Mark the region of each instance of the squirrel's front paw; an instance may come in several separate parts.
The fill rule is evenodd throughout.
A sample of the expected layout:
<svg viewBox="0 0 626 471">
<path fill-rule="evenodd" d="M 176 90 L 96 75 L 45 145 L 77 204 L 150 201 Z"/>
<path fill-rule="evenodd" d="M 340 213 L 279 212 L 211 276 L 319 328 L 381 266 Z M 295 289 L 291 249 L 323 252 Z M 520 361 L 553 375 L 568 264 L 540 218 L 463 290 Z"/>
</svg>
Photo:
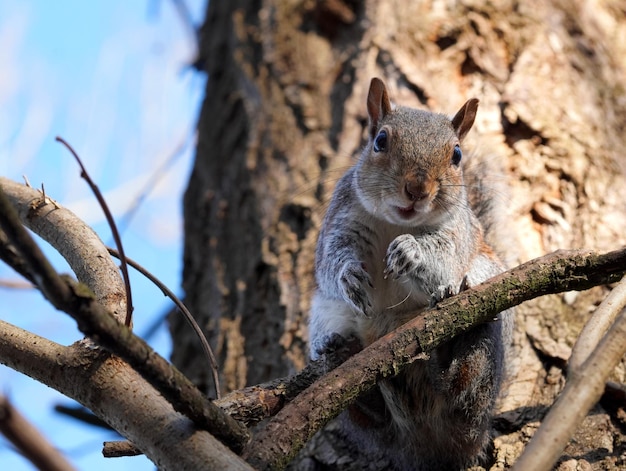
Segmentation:
<svg viewBox="0 0 626 471">
<path fill-rule="evenodd" d="M 462 280 L 459 286 L 456 286 L 452 284 L 439 286 L 436 291 L 431 294 L 430 306 L 428 307 L 433 307 L 440 302 L 459 293 L 468 289 L 467 275 Z"/>
<path fill-rule="evenodd" d="M 407 234 L 402 234 L 394 239 L 388 247 L 385 259 L 386 267 L 384 271 L 384 277 L 391 275 L 396 279 L 403 275 L 407 275 L 415 271 L 419 268 L 421 259 L 421 250 L 419 244 L 413 235 Z"/>
<path fill-rule="evenodd" d="M 363 349 L 361 342 L 353 333 L 345 337 L 337 333 L 332 333 L 327 335 L 321 340 L 321 344 L 316 350 L 317 355 L 324 360 L 327 372 L 338 366 L 346 360 Z"/>
<path fill-rule="evenodd" d="M 440 302 L 448 298 L 453 296 L 459 292 L 454 286 L 450 285 L 440 285 L 431 295 L 429 307 L 432 308 L 436 306 Z"/>
<path fill-rule="evenodd" d="M 354 262 L 348 262 L 342 268 L 339 277 L 339 282 L 344 300 L 350 304 L 357 311 L 367 316 L 371 313 L 372 307 L 369 290 L 373 288 L 371 277 L 366 271 L 362 263 Z"/>
</svg>

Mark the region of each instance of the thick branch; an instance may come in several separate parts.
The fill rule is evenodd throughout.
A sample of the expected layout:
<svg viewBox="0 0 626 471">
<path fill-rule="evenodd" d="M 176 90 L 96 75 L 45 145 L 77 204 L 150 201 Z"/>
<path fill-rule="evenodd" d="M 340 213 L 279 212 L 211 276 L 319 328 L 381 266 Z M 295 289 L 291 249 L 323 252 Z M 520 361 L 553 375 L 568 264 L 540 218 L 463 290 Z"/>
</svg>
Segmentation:
<svg viewBox="0 0 626 471">
<path fill-rule="evenodd" d="M 543 295 L 572 290 L 583 290 L 598 285 L 618 281 L 626 271 L 626 249 L 599 255 L 589 251 L 559 251 L 524 264 L 472 289 L 444 301 L 374 343 L 320 379 L 279 412 L 249 444 L 244 454 L 252 465 L 259 469 L 277 469 L 285 466 L 313 434 L 341 412 L 360 394 L 368 390 L 381 379 L 396 375 L 406 366 L 438 345 L 477 324 L 490 321 L 499 313 L 520 303 Z"/>
<path fill-rule="evenodd" d="M 25 260 L 39 287 L 54 306 L 72 316 L 83 333 L 111 352 L 119 356 L 135 369 L 173 405 L 176 410 L 186 415 L 199 425 L 212 433 L 233 449 L 239 451 L 248 438 L 247 430 L 210 401 L 179 371 L 155 352 L 141 339 L 133 334 L 130 329 L 117 321 L 83 286 L 57 274 L 20 222 L 4 192 L 0 190 L 0 225 L 10 241 L 17 249 Z"/>
<path fill-rule="evenodd" d="M 80 330 L 100 345 L 125 360 L 165 397 L 170 401 L 176 410 L 188 416 L 195 422 L 222 440 L 235 451 L 239 451 L 248 438 L 247 430 L 215 405 L 205 396 L 177 369 L 154 351 L 140 338 L 134 335 L 130 329 L 119 323 L 104 311 L 98 308 L 98 303 L 88 302 L 71 314 L 78 323 Z"/>
<path fill-rule="evenodd" d="M 123 322 L 126 312 L 126 303 L 124 287 L 119 271 L 104 245 L 95 232 L 74 214 L 33 188 L 12 181 L 0 176 L 0 186 L 16 209 L 23 224 L 52 245 L 66 260 L 80 281 L 88 286 L 95 294 L 97 300 L 109 309 L 117 319 Z M 17 267 L 17 271 L 24 272 Z"/>
<path fill-rule="evenodd" d="M 308 387 L 315 381 L 321 377 L 325 370 L 325 365 L 320 360 L 306 365 L 304 369 L 288 377 L 280 378 L 261 384 L 234 391 L 221 398 L 214 401 L 214 403 L 232 417 L 250 427 L 256 425 L 262 420 L 274 416 L 289 402 Z M 134 444 L 128 441 L 121 441 L 117 442 L 104 442 L 103 454 L 108 457 L 129 456 L 140 454 Z"/>
<path fill-rule="evenodd" d="M 0 320 L 0 362 L 45 384 L 76 400 L 92 411 L 134 443 L 162 470 L 196 469 L 220 470 L 227 469 L 252 471 L 249 466 L 206 431 L 197 428 L 191 420 L 175 411 L 165 398 L 152 387 L 135 371 L 119 359 L 102 350 L 90 348 L 81 343 L 68 347 L 62 346 Z"/>
</svg>

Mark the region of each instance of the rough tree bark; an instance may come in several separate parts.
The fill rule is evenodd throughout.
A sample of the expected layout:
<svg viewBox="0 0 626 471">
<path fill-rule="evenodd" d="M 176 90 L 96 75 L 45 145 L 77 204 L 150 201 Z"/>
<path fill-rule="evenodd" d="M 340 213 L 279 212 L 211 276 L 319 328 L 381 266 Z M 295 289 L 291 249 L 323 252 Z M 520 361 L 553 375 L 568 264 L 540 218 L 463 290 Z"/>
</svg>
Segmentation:
<svg viewBox="0 0 626 471">
<path fill-rule="evenodd" d="M 372 76 L 384 77 L 396 102 L 451 113 L 472 95 L 481 100 L 473 137 L 505 165 L 511 196 L 504 202 L 510 209 L 516 251 L 512 264 L 561 248 L 614 249 L 626 243 L 626 222 L 623 193 L 626 103 L 626 15 L 622 4 L 616 1 L 465 0 L 460 2 L 383 0 L 257 1 L 210 1 L 203 32 L 201 62 L 209 76 L 200 122 L 197 156 L 185 198 L 185 269 L 183 279 L 187 305 L 210 335 L 222 365 L 222 383 L 228 391 L 300 370 L 306 361 L 306 321 L 312 287 L 313 252 L 319 224 L 334 184 L 362 145 L 367 85 Z M 565 382 L 563 369 L 571 347 L 590 311 L 607 290 L 599 288 L 582 293 L 542 298 L 522 307 L 518 315 L 517 364 L 501 407 L 496 442 L 496 468 L 510 465 Z M 562 458 L 589 461 L 595 469 L 623 466 L 624 436 L 600 406 Z M 175 363 L 192 379 L 211 393 L 210 377 L 198 345 L 179 318 L 171 318 Z M 308 464 L 336 459 L 342 452 L 330 451 L 322 435 L 309 450 Z M 626 371 L 622 365 L 613 378 L 623 383 Z"/>
</svg>

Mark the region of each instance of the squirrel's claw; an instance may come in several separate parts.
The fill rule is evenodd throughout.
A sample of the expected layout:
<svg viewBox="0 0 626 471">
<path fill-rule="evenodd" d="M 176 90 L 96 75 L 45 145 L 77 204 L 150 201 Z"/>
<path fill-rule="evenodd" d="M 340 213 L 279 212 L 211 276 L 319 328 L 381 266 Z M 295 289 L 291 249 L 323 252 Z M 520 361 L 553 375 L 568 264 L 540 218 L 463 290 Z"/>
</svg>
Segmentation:
<svg viewBox="0 0 626 471">
<path fill-rule="evenodd" d="M 421 261 L 421 249 L 418 242 L 412 234 L 402 234 L 394 239 L 388 247 L 386 256 L 384 260 L 385 265 L 384 276 L 386 278 L 393 273 L 395 280 L 405 275 L 408 275 L 419 268 Z"/>
<path fill-rule="evenodd" d="M 373 288 L 373 284 L 370 277 L 361 264 L 351 263 L 345 265 L 339 278 L 340 286 L 344 299 L 356 310 L 367 317 L 371 314 L 372 308 L 371 297 L 368 290 Z"/>
<path fill-rule="evenodd" d="M 437 304 L 445 299 L 455 295 L 459 293 L 468 289 L 469 285 L 467 280 L 467 276 L 464 276 L 458 288 L 452 285 L 445 285 L 439 286 L 435 292 L 431 294 L 431 297 L 429 307 L 432 308 Z"/>
</svg>

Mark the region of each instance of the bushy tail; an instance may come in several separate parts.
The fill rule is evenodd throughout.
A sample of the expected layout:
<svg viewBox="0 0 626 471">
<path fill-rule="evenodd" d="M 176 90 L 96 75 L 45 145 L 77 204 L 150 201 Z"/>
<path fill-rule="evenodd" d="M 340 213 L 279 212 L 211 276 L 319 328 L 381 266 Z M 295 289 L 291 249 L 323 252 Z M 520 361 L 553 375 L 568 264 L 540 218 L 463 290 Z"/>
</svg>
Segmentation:
<svg viewBox="0 0 626 471">
<path fill-rule="evenodd" d="M 485 240 L 492 248 L 500 259 L 505 268 L 510 268 L 517 264 L 519 257 L 517 249 L 516 237 L 512 223 L 513 217 L 510 212 L 511 200 L 507 175 L 502 160 L 502 156 L 496 153 L 480 152 L 474 152 L 466 161 L 464 168 L 464 177 L 470 205 L 483 226 Z M 512 347 L 513 333 L 515 321 L 514 308 L 501 313 L 503 342 L 504 347 L 505 381 L 515 375 L 514 360 L 516 356 L 516 349 Z"/>
</svg>

